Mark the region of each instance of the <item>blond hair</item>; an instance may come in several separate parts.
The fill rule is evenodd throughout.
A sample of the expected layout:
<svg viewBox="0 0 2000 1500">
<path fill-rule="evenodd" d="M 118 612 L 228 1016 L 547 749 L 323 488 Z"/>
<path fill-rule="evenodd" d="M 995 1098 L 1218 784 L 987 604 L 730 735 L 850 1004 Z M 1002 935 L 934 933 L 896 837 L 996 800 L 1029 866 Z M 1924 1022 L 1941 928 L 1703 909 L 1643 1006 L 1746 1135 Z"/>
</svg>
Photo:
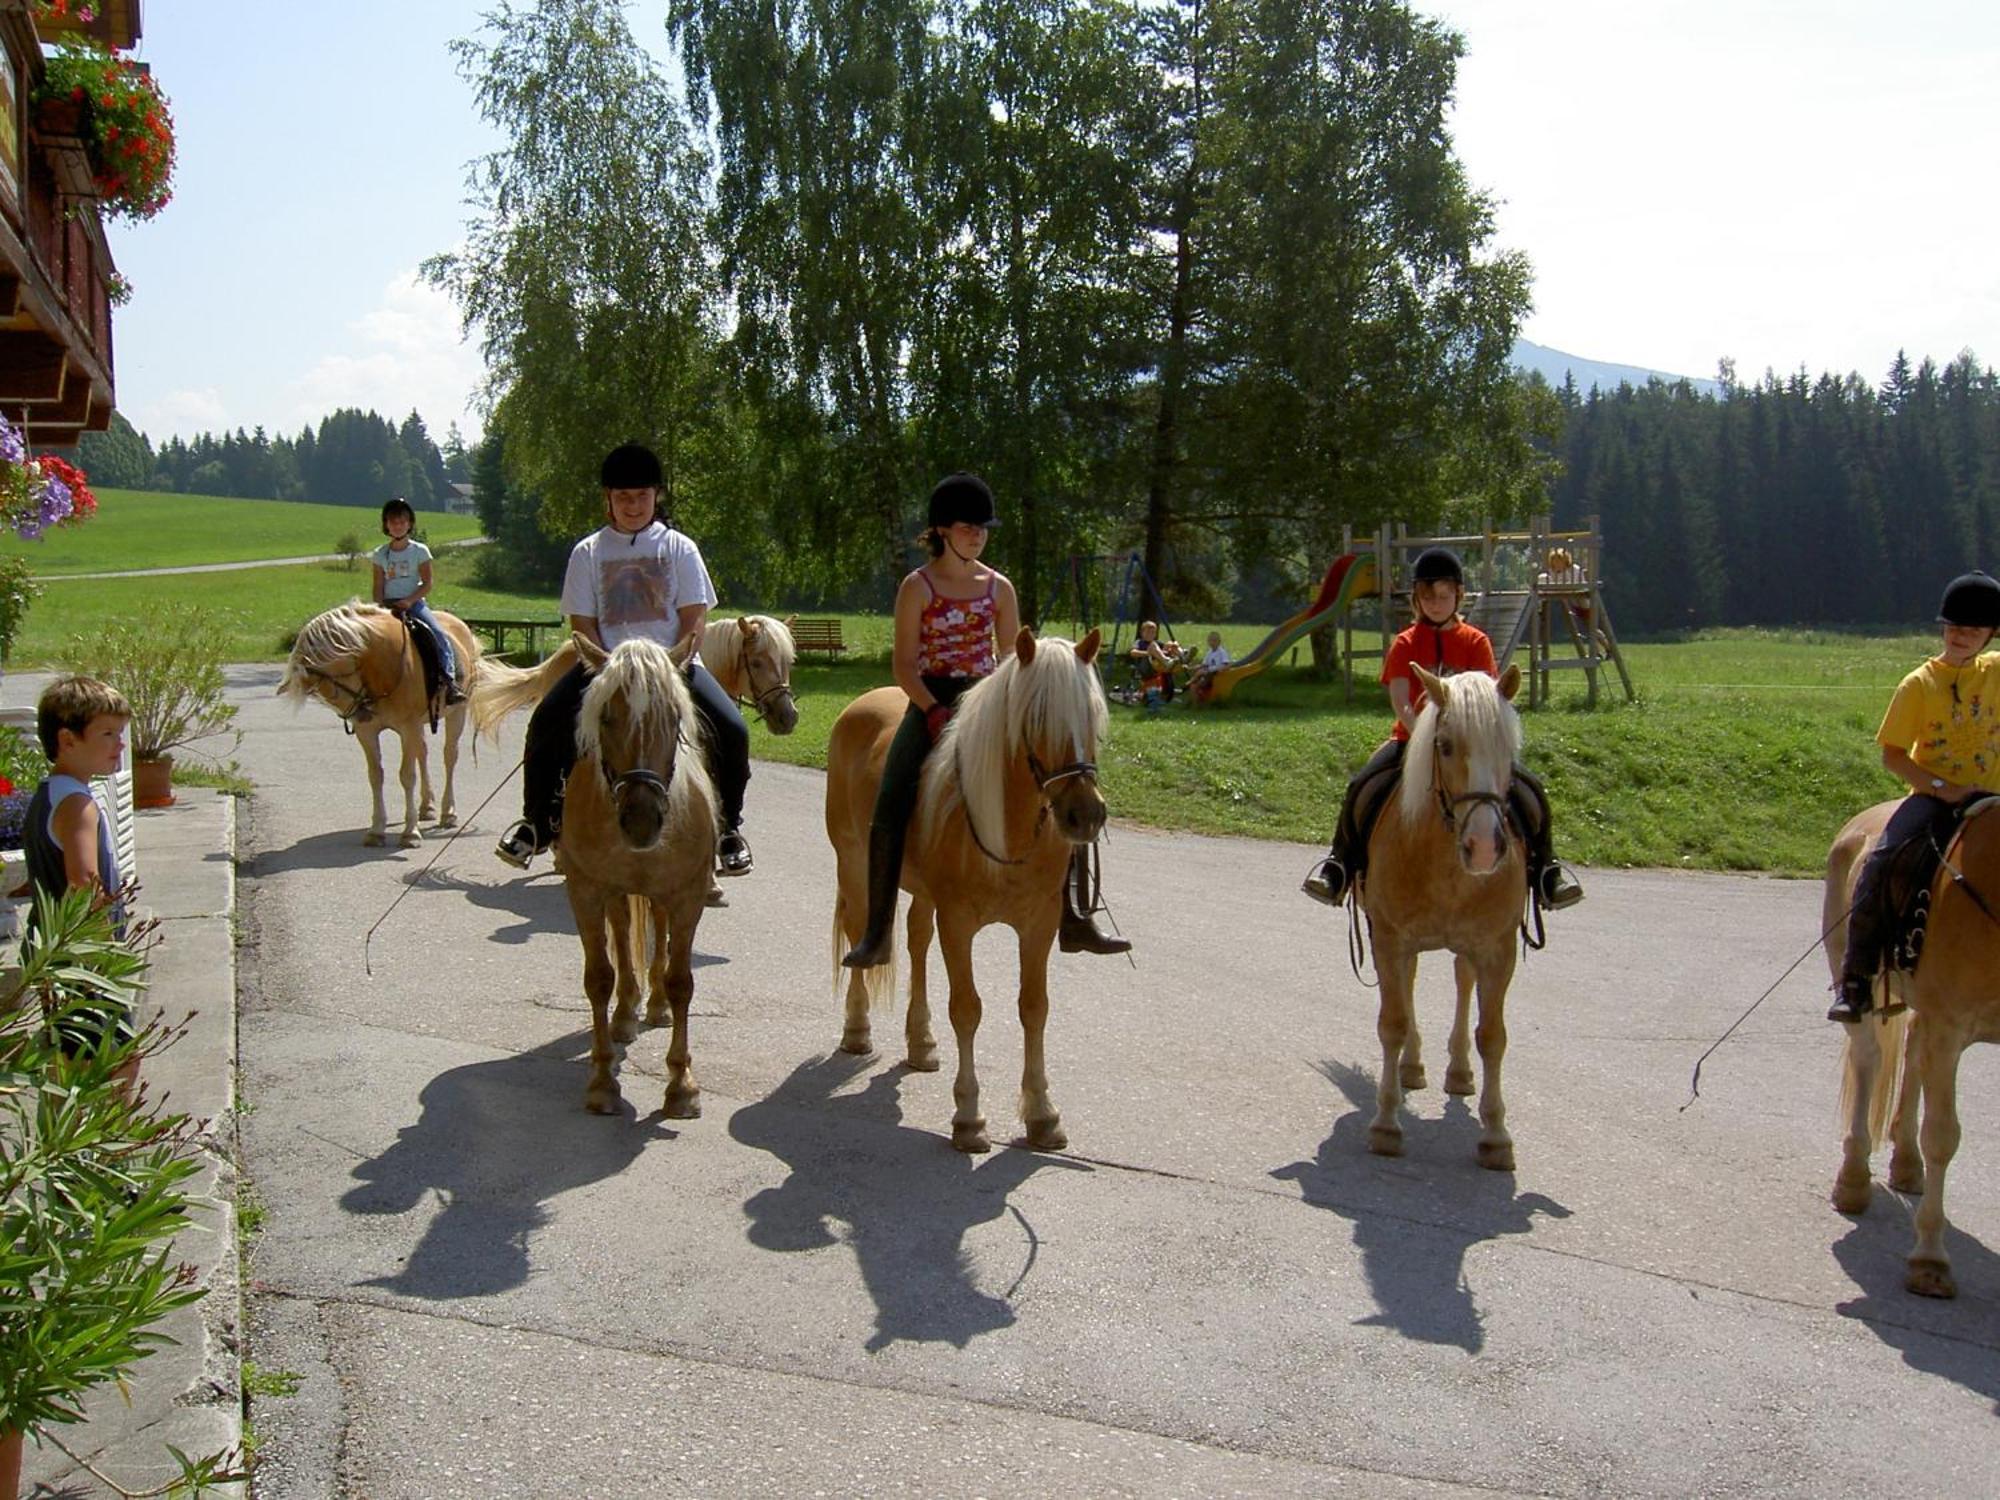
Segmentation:
<svg viewBox="0 0 2000 1500">
<path fill-rule="evenodd" d="M 93 719 L 106 716 L 129 720 L 131 711 L 128 701 L 118 690 L 97 679 L 82 675 L 72 675 L 55 680 L 44 689 L 37 703 L 37 732 L 47 759 L 53 762 L 58 755 L 60 730 L 66 729 L 80 738 Z"/>
</svg>

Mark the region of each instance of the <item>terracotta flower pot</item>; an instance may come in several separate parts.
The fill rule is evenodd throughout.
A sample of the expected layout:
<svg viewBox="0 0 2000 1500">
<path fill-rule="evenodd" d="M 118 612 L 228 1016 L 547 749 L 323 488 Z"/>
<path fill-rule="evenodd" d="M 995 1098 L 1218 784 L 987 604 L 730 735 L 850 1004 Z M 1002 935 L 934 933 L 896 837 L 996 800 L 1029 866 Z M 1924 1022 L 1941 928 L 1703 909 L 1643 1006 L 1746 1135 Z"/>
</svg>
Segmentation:
<svg viewBox="0 0 2000 1500">
<path fill-rule="evenodd" d="M 173 756 L 165 756 L 155 759 L 135 759 L 133 766 L 133 784 L 134 802 L 138 808 L 160 808 L 173 805 L 175 800 L 171 778 L 175 762 Z"/>
<path fill-rule="evenodd" d="M 17 1500 L 23 1457 L 24 1436 L 20 1431 L 0 1431 L 0 1500 Z"/>
</svg>

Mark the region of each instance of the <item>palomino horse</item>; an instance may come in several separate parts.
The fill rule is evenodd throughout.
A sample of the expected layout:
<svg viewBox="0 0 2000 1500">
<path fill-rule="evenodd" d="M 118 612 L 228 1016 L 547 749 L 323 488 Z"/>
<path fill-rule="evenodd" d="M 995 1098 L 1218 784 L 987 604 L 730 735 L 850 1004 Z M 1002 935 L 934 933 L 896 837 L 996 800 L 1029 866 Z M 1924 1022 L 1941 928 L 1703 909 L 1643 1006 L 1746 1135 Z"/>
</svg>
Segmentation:
<svg viewBox="0 0 2000 1500">
<path fill-rule="evenodd" d="M 297 702 L 316 697 L 333 708 L 364 751 L 373 804 L 372 822 L 363 843 L 372 847 L 385 842 L 384 774 L 379 739 L 385 728 L 398 734 L 402 751 L 399 774 L 405 805 L 400 845 L 413 848 L 421 844 L 418 822 L 432 818 L 434 806 L 426 734 L 429 717 L 423 667 L 404 621 L 387 609 L 354 601 L 316 615 L 300 631 L 276 692 Z M 436 804 L 438 829 L 455 828 L 454 771 L 466 714 L 464 703 L 446 708 L 442 714 L 444 775 L 441 801 Z M 432 614 L 452 641 L 464 682 L 471 683 L 480 665 L 480 649 L 476 638 L 456 616 L 435 609 Z M 421 783 L 421 806 L 414 791 Z"/>
<path fill-rule="evenodd" d="M 909 1005 L 906 1021 L 907 1066 L 925 1072 L 939 1067 L 929 1010 L 925 964 L 934 929 L 949 977 L 949 1017 L 959 1045 L 951 1142 L 962 1152 L 990 1150 L 974 1061 L 974 1038 L 983 1014 L 972 966 L 972 939 L 986 925 L 1003 922 L 1017 932 L 1024 1053 L 1020 1111 L 1031 1147 L 1056 1150 L 1068 1144 L 1058 1111 L 1050 1100 L 1044 1064 L 1048 960 L 1061 918 L 1062 887 L 1073 845 L 1095 841 L 1106 816 L 1093 762 L 1108 714 L 1093 663 L 1101 642 L 1095 629 L 1079 644 L 1020 630 L 1012 657 L 965 695 L 928 760 L 900 880 L 913 899 L 908 917 Z M 890 687 L 868 692 L 848 706 L 832 729 L 827 755 L 826 826 L 839 863 L 832 941 L 835 960 L 861 937 L 866 915 L 868 830 L 887 747 L 909 703 L 902 690 Z M 892 966 L 849 972 L 841 1051 L 870 1052 L 869 1001 L 890 999 Z"/>
<path fill-rule="evenodd" d="M 651 1026 L 671 1019 L 664 1115 L 673 1119 L 700 1115 L 700 1091 L 689 1064 L 688 1011 L 693 991 L 692 950 L 714 860 L 718 800 L 702 759 L 700 723 L 681 671 L 694 646 L 690 637 L 672 651 L 646 639 L 627 640 L 609 653 L 579 634 L 572 645 L 594 677 L 585 694 L 577 729 L 578 758 L 566 782 L 560 835 L 561 867 L 584 953 L 584 986 L 592 1008 L 591 1070 L 584 1097 L 587 1110 L 614 1113 L 619 1100 L 613 1044 L 635 1040 L 644 925 L 649 914 L 656 938 L 646 1019 Z M 516 669 L 487 665 L 474 696 L 474 722 L 489 732 L 509 713 L 542 697 L 542 668 Z"/>
<path fill-rule="evenodd" d="M 1921 1296 L 1955 1297 L 1956 1285 L 1945 1247 L 1945 1174 L 1961 1140 L 1955 1090 L 1960 1056 L 1974 1042 L 2000 1042 L 2000 822 L 2000 802 L 1985 800 L 1968 813 L 1932 885 L 1930 911 L 1921 956 L 1914 975 L 1895 973 L 1877 990 L 1881 1000 L 1906 1000 L 1909 1011 L 1886 1016 L 1879 1010 L 1849 1027 L 1842 1097 L 1848 1130 L 1831 1198 L 1840 1211 L 1856 1215 L 1868 1207 L 1872 1190 L 1870 1157 L 1886 1121 L 1893 1144 L 1888 1183 L 1896 1191 L 1923 1194 L 1915 1217 L 1916 1241 L 1907 1262 L 1906 1287 Z M 1845 915 L 1862 858 L 1898 804 L 1890 801 L 1860 813 L 1840 831 L 1829 854 L 1823 911 L 1830 967 L 1837 980 L 1845 950 Z"/>
<path fill-rule="evenodd" d="M 731 619 L 711 619 L 705 624 L 700 647 L 702 663 L 730 698 L 754 711 L 774 734 L 787 735 L 797 726 L 798 711 L 789 682 L 797 651 L 789 629 L 790 620 L 780 621 L 770 616 L 748 615 Z"/>
<path fill-rule="evenodd" d="M 1481 1167 L 1512 1171 L 1514 1158 L 1501 1089 L 1501 1066 L 1506 1044 L 1504 1001 L 1516 962 L 1516 932 L 1527 896 L 1524 851 L 1508 820 L 1507 796 L 1521 732 L 1511 701 L 1520 683 L 1519 669 L 1511 666 L 1497 683 L 1479 672 L 1440 679 L 1417 667 L 1426 700 L 1406 751 L 1395 807 L 1385 808 L 1372 833 L 1361 898 L 1372 933 L 1380 996 L 1378 1026 L 1383 1062 L 1368 1146 L 1378 1154 L 1399 1155 L 1404 1143 L 1398 1113 L 1405 1089 L 1423 1088 L 1426 1081 L 1414 1011 L 1414 985 L 1419 953 L 1442 948 L 1453 952 L 1458 996 L 1444 1089 L 1460 1096 L 1474 1092 L 1467 1027 L 1475 984 L 1480 1008 L 1476 1036 L 1484 1074 L 1477 1110 L 1483 1127 L 1476 1156 Z"/>
</svg>

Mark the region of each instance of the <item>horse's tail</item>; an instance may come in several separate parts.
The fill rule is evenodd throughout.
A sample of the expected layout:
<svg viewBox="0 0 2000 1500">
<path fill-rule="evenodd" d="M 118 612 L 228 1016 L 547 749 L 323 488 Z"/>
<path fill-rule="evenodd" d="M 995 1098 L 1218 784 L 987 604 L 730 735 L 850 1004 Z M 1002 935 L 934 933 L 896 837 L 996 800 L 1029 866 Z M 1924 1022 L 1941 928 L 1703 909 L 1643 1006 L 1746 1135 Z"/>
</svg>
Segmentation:
<svg viewBox="0 0 2000 1500">
<path fill-rule="evenodd" d="M 574 641 L 567 641 L 541 663 L 527 668 L 508 667 L 494 658 L 481 658 L 476 665 L 470 696 L 471 718 L 476 731 L 496 738 L 499 724 L 514 711 L 539 702 L 575 663 L 577 654 Z"/>
<path fill-rule="evenodd" d="M 858 974 L 870 1010 L 887 1008 L 894 1003 L 900 951 L 892 944 L 889 961 L 868 969 L 850 970 L 841 963 L 849 944 L 844 930 L 845 897 L 837 890 L 832 916 L 830 942 L 833 988 L 837 997 L 843 986 Z"/>
<path fill-rule="evenodd" d="M 1864 1044 L 1864 1033 L 1872 1031 L 1880 1049 L 1866 1101 L 1868 1138 L 1871 1144 L 1881 1141 L 1902 1082 L 1909 1012 L 1898 1011 L 1879 1022 L 1866 1018 L 1852 1028 L 1846 1047 L 1839 1115 L 1843 1122 L 1851 1119 L 1860 1082 L 1860 1049 Z"/>
</svg>

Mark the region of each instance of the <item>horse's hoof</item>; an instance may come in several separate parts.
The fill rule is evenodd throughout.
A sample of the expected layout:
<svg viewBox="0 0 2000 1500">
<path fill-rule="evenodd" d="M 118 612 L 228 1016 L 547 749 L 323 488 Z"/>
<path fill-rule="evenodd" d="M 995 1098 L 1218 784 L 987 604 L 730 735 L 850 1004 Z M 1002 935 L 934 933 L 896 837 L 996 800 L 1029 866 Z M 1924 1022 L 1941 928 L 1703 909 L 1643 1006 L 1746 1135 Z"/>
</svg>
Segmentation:
<svg viewBox="0 0 2000 1500">
<path fill-rule="evenodd" d="M 670 1009 L 664 1004 L 660 1005 L 648 1007 L 645 1018 L 646 1025 L 650 1028 L 656 1028 L 667 1025 L 670 1019 Z"/>
<path fill-rule="evenodd" d="M 1423 1064 L 1405 1064 L 1401 1067 L 1399 1075 L 1401 1087 L 1406 1091 L 1421 1090 L 1427 1088 L 1427 1074 Z"/>
<path fill-rule="evenodd" d="M 1837 1211 L 1849 1215 L 1860 1215 L 1869 1208 L 1872 1197 L 1872 1181 L 1864 1177 L 1858 1182 L 1844 1178 L 1837 1178 L 1832 1191 L 1831 1200 Z"/>
<path fill-rule="evenodd" d="M 838 1051 L 859 1056 L 872 1056 L 873 1050 L 870 1032 L 844 1033 L 838 1045 Z"/>
<path fill-rule="evenodd" d="M 1031 1149 L 1045 1151 L 1063 1151 L 1070 1143 L 1058 1117 L 1051 1120 L 1027 1123 L 1025 1140 Z"/>
<path fill-rule="evenodd" d="M 611 1026 L 611 1033 L 613 1040 L 621 1044 L 628 1044 L 637 1039 L 639 1032 L 636 1015 L 632 1014 L 614 1015 Z"/>
<path fill-rule="evenodd" d="M 955 1150 L 970 1154 L 985 1154 L 991 1149 L 985 1123 L 981 1120 L 970 1124 L 953 1124 L 952 1143 Z"/>
<path fill-rule="evenodd" d="M 362 842 L 364 847 L 382 847 L 385 841 L 384 833 L 377 831 L 371 831 L 364 835 Z"/>
<path fill-rule="evenodd" d="M 939 1070 L 940 1062 L 937 1046 L 933 1043 L 922 1047 L 913 1048 L 909 1051 L 905 1064 L 911 1071 L 932 1072 Z"/>
<path fill-rule="evenodd" d="M 422 846 L 423 840 L 421 834 L 414 830 L 401 833 L 399 840 L 400 847 L 407 849 L 418 848 Z"/>
<path fill-rule="evenodd" d="M 585 1107 L 588 1112 L 603 1115 L 618 1113 L 620 1098 L 620 1092 L 615 1085 L 603 1089 L 593 1088 L 586 1090 Z"/>
<path fill-rule="evenodd" d="M 1370 1125 L 1368 1144 L 1371 1153 L 1389 1156 L 1401 1156 L 1404 1144 L 1403 1134 L 1400 1128 Z"/>
<path fill-rule="evenodd" d="M 437 820 L 435 827 L 440 830 L 448 830 L 458 827 L 458 820 L 455 814 L 447 814 Z"/>
<path fill-rule="evenodd" d="M 1476 1158 L 1478 1165 L 1488 1170 L 1512 1172 L 1515 1168 L 1515 1159 L 1512 1141 L 1481 1141 L 1477 1143 Z"/>
<path fill-rule="evenodd" d="M 670 1088 L 666 1094 L 662 1109 L 664 1116 L 673 1119 L 695 1119 L 701 1116 L 700 1090 L 696 1088 L 677 1090 Z"/>
<path fill-rule="evenodd" d="M 1461 1070 L 1448 1068 L 1445 1078 L 1444 1089 L 1447 1094 L 1457 1096 L 1472 1096 L 1476 1090 L 1474 1075 L 1470 1069 Z"/>
<path fill-rule="evenodd" d="M 1897 1192 L 1915 1195 L 1924 1192 L 1924 1169 L 1920 1158 L 1901 1160 L 1892 1157 L 1888 1178 L 1889 1186 Z"/>
<path fill-rule="evenodd" d="M 1907 1264 L 1906 1289 L 1916 1295 L 1945 1299 L 1956 1298 L 1955 1278 L 1946 1262 L 1939 1260 L 1913 1258 Z"/>
</svg>

